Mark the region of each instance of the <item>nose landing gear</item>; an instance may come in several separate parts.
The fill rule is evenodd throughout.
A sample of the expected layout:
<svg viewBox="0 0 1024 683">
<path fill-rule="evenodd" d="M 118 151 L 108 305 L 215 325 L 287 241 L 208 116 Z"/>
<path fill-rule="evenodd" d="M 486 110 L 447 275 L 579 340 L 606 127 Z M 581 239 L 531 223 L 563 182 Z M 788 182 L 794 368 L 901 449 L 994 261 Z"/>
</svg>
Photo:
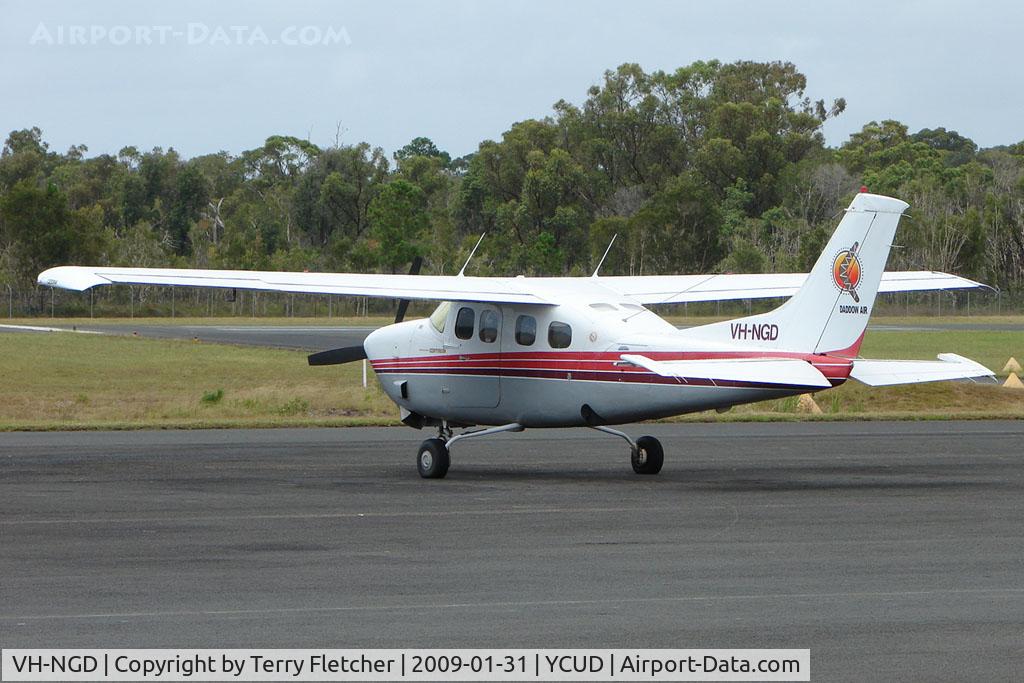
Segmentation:
<svg viewBox="0 0 1024 683">
<path fill-rule="evenodd" d="M 417 458 L 417 469 L 422 478 L 442 478 L 446 475 L 450 465 L 449 451 L 445 442 L 439 438 L 433 438 L 424 441 L 420 447 Z"/>
<path fill-rule="evenodd" d="M 442 478 L 446 475 L 450 465 L 449 449 L 453 443 L 463 439 L 485 436 L 507 431 L 520 432 L 525 429 L 521 424 L 515 423 L 466 432 L 453 436 L 452 430 L 444 421 L 439 429 L 439 437 L 425 440 L 421 445 L 417 455 L 417 469 L 422 478 Z"/>
</svg>

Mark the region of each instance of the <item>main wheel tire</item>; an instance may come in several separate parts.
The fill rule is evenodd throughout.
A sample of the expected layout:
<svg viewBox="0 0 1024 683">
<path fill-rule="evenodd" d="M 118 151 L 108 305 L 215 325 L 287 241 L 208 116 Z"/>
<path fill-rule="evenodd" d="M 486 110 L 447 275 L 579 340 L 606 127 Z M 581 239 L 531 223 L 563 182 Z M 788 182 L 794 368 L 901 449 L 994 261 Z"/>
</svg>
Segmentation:
<svg viewBox="0 0 1024 683">
<path fill-rule="evenodd" d="M 427 439 L 422 443 L 417 454 L 417 469 L 422 478 L 445 478 L 450 465 L 449 451 L 444 441 L 438 438 Z"/>
<path fill-rule="evenodd" d="M 659 473 L 663 466 L 664 454 L 662 446 L 656 438 L 649 436 L 644 436 L 637 439 L 637 449 L 632 453 L 631 462 L 634 472 L 638 474 L 651 475 Z"/>
</svg>

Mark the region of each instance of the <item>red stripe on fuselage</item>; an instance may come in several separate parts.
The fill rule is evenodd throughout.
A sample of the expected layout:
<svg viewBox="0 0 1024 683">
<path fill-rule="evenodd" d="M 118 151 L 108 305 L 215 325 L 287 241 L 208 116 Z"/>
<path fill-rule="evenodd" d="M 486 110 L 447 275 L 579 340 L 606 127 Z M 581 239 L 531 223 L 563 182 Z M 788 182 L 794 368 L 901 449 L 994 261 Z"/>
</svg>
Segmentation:
<svg viewBox="0 0 1024 683">
<path fill-rule="evenodd" d="M 766 388 L 782 388 L 801 385 L 785 385 L 735 381 L 714 381 L 702 378 L 686 378 L 664 377 L 635 366 L 621 364 L 621 352 L 541 352 L 484 353 L 480 354 L 450 354 L 371 360 L 374 370 L 382 374 L 445 374 L 492 375 L 613 382 L 635 382 L 665 384 L 682 384 L 700 386 L 736 386 Z M 783 358 L 804 360 L 812 364 L 835 386 L 847 380 L 853 364 L 847 359 L 823 355 L 786 352 L 689 352 L 651 351 L 638 353 L 657 361 L 688 360 Z"/>
<path fill-rule="evenodd" d="M 666 377 L 644 371 L 627 373 L 530 369 L 484 368 L 425 368 L 376 370 L 380 374 L 400 374 L 405 375 L 418 374 L 441 375 L 485 376 L 511 378 L 522 378 L 625 383 L 659 384 L 666 385 L 742 388 L 781 390 L 819 390 L 826 387 L 809 387 L 805 385 L 789 384 L 780 384 L 727 380 L 713 380 L 705 378 L 686 378 Z M 828 378 L 834 387 L 842 383 L 846 380 L 839 378 Z"/>
</svg>

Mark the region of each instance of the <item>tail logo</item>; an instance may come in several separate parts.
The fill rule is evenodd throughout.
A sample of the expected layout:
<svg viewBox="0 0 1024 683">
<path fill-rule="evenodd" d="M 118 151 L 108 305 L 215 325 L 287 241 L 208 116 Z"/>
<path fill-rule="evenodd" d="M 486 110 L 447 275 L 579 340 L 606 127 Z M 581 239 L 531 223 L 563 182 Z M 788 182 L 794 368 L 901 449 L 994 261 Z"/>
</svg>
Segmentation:
<svg viewBox="0 0 1024 683">
<path fill-rule="evenodd" d="M 859 303 L 859 297 L 856 291 L 861 281 L 862 275 L 861 264 L 857 254 L 859 243 L 855 242 L 850 249 L 845 249 L 839 252 L 834 259 L 832 272 L 835 285 L 842 291 L 850 294 L 854 301 Z"/>
</svg>

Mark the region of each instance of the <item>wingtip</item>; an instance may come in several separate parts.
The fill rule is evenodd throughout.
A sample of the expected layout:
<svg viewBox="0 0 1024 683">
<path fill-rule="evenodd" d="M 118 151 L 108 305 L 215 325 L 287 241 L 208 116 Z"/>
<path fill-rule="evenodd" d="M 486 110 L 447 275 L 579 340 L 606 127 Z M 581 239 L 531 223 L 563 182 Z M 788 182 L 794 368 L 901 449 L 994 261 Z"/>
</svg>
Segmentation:
<svg viewBox="0 0 1024 683">
<path fill-rule="evenodd" d="M 57 266 L 41 272 L 37 278 L 37 283 L 41 285 L 77 291 L 83 291 L 97 285 L 108 282 L 90 269 L 78 266 Z"/>
</svg>

